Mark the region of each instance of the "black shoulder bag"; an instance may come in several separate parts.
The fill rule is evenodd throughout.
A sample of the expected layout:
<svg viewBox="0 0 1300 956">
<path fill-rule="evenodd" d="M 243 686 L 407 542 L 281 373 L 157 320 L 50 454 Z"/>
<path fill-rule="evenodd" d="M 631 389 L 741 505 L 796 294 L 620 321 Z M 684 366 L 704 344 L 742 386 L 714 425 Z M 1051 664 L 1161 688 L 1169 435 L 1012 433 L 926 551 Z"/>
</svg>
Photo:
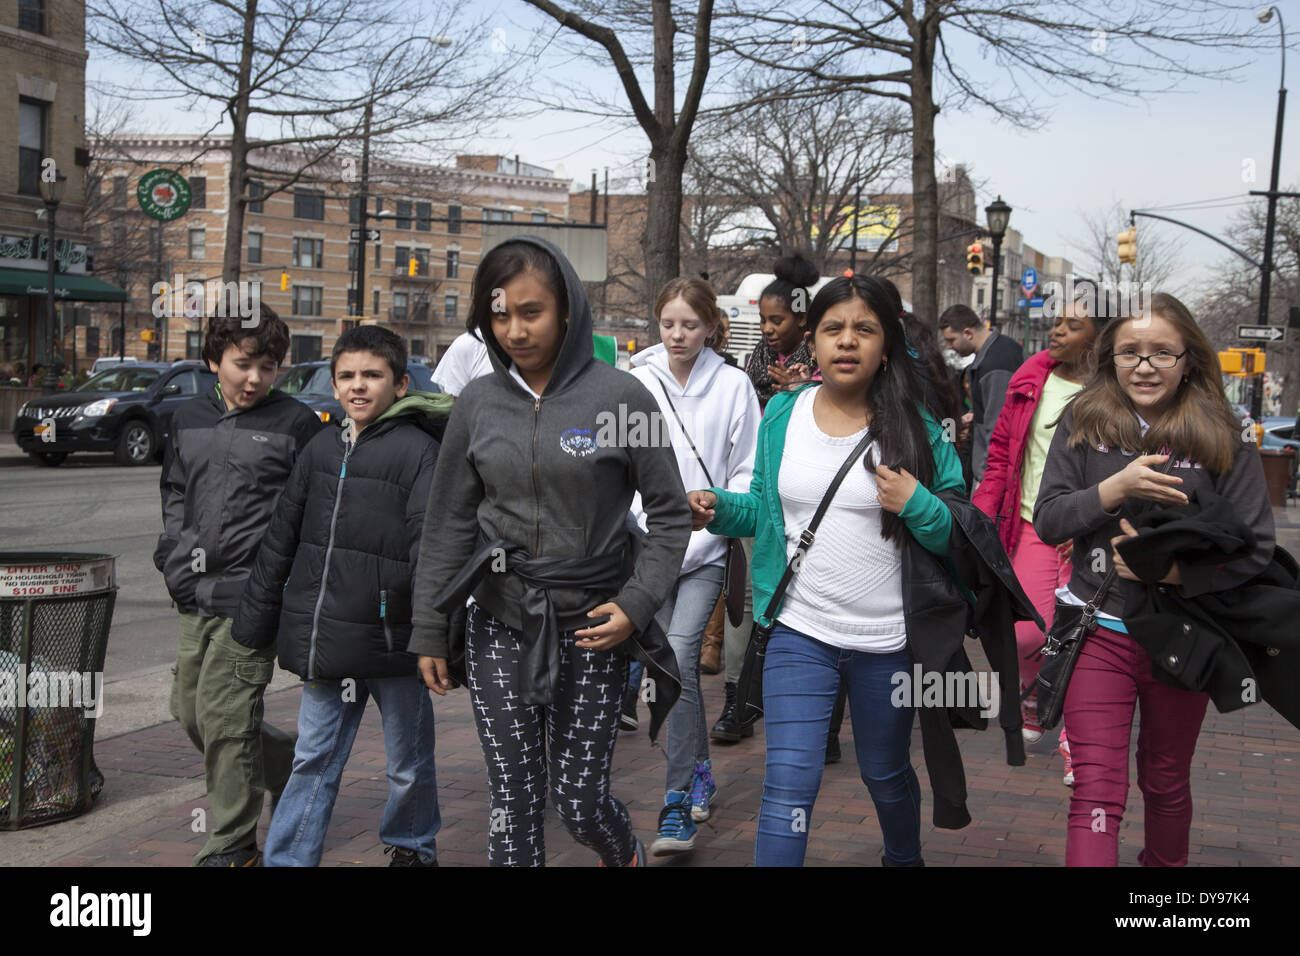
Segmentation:
<svg viewBox="0 0 1300 956">
<path fill-rule="evenodd" d="M 724 592 L 728 618 L 733 626 L 739 625 L 744 615 L 745 592 L 748 582 L 748 568 L 743 548 L 739 539 L 727 538 L 726 562 L 724 574 Z M 659 382 L 660 386 L 684 436 L 704 473 L 710 487 L 716 487 L 710 474 L 673 402 L 663 383 Z"/>
<path fill-rule="evenodd" d="M 869 429 L 834 477 L 806 529 L 801 533 L 799 542 L 762 616 L 755 616 L 741 673 L 737 683 L 736 718 L 743 727 L 763 717 L 763 675 L 766 647 L 775 623 L 774 618 L 791 581 L 815 539 L 815 533 L 833 497 L 853 464 L 863 456 L 874 438 Z"/>
</svg>

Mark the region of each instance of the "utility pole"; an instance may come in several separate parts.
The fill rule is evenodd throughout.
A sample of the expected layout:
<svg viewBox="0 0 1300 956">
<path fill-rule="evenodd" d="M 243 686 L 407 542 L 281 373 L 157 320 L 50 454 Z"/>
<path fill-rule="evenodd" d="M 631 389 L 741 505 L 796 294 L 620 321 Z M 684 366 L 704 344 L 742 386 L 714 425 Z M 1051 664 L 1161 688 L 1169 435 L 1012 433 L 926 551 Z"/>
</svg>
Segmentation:
<svg viewBox="0 0 1300 956">
<path fill-rule="evenodd" d="M 356 262 L 357 279 L 355 295 L 358 319 L 365 316 L 365 284 L 368 205 L 369 168 L 371 126 L 373 113 L 373 101 L 368 101 L 365 108 L 362 149 L 362 162 L 359 203 L 359 234 Z"/>
</svg>

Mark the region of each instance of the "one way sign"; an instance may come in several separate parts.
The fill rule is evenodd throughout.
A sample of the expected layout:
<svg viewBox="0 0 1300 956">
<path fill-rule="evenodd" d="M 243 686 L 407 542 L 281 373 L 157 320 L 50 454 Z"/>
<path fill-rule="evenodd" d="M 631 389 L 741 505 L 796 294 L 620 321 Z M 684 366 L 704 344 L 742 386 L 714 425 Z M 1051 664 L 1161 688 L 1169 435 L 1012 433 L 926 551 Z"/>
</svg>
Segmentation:
<svg viewBox="0 0 1300 956">
<path fill-rule="evenodd" d="M 1283 327 L 1260 325 L 1238 325 L 1236 334 L 1239 339 L 1271 342 L 1275 342 L 1285 338 L 1286 331 Z"/>
</svg>

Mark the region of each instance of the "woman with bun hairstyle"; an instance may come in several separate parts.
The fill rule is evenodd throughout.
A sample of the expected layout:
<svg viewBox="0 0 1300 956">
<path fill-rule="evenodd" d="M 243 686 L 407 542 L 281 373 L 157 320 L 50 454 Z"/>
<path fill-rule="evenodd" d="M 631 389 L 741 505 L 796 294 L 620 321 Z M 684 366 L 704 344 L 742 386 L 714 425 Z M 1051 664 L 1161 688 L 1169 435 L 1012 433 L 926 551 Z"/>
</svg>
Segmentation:
<svg viewBox="0 0 1300 956">
<path fill-rule="evenodd" d="M 760 405 L 764 407 L 775 393 L 809 380 L 813 377 L 816 367 L 805 338 L 807 311 L 812 298 L 809 289 L 819 281 L 818 269 L 796 252 L 794 256 L 778 259 L 774 266 L 775 279 L 762 292 L 759 299 L 761 339 L 751 355 L 746 370 L 757 392 Z"/>
<path fill-rule="evenodd" d="M 766 767 L 755 852 L 757 865 L 802 866 L 826 754 L 827 733 L 841 680 L 848 688 L 857 760 L 884 834 L 885 866 L 921 866 L 920 786 L 909 756 L 914 706 L 892 701 L 893 677 L 912 667 L 903 576 L 904 552 L 912 539 L 932 555 L 947 555 L 953 517 L 937 492 L 964 491 L 957 454 L 923 399 L 925 391 L 908 349 L 898 306 L 883 281 L 867 276 L 835 278 L 818 293 L 807 316 L 814 358 L 824 379 L 772 397 L 760 427 L 754 471 L 746 494 L 715 487 L 688 493 L 696 525 L 719 535 L 756 537 L 752 570 L 755 617 L 763 615 L 798 541 L 838 470 L 869 433 L 873 439 L 861 461 L 850 467 L 777 611 L 763 669 Z"/>
<path fill-rule="evenodd" d="M 664 285 L 653 307 L 662 342 L 634 356 L 632 371 L 655 398 L 672 443 L 679 471 L 691 488 L 717 483 L 741 495 L 748 490 L 761 414 L 751 383 L 741 369 L 728 366 L 712 347 L 719 333 L 715 292 L 703 279 L 677 278 Z M 706 626 L 723 587 L 728 542 L 701 530 L 693 533 L 674 588 L 656 617 L 674 652 L 682 680 L 682 693 L 667 717 L 665 751 L 667 767 L 664 805 L 660 813 L 658 835 L 650 849 L 653 856 L 682 853 L 694 848 L 698 822 L 708 820 L 716 790 L 709 750 L 709 732 L 699 680 L 700 646 Z M 641 520 L 640 498 L 633 501 L 633 513 Z"/>
<path fill-rule="evenodd" d="M 1010 558 L 1014 572 L 1044 621 L 1051 621 L 1057 592 L 1070 579 L 1070 542 L 1055 546 L 1043 543 L 1033 530 L 1033 512 L 1056 425 L 1071 401 L 1095 370 L 1093 347 L 1104 321 L 1104 309 L 1091 309 L 1098 317 L 1090 317 L 1087 299 L 1097 302 L 1093 284 L 1075 286 L 1087 293 L 1064 305 L 1052 329 L 1048 349 L 1031 356 L 1011 377 L 1004 402 L 991 436 L 984 477 L 971 501 L 998 524 L 999 536 Z M 1045 637 L 1033 620 L 1016 623 L 1021 690 L 1033 686 L 1042 658 L 1035 653 Z M 1038 722 L 1036 696 L 1032 694 L 1022 702 L 1023 735 L 1026 743 L 1036 743 L 1044 733 Z M 1064 781 L 1067 786 L 1074 782 L 1068 737 L 1063 726 L 1057 746 L 1064 759 Z"/>
<path fill-rule="evenodd" d="M 1034 510 L 1033 530 L 1048 547 L 1073 541 L 1070 583 L 1056 594 L 1061 604 L 1078 606 L 1093 599 L 1109 570 L 1116 574 L 1099 607 L 1098 626 L 1083 643 L 1063 704 L 1075 778 L 1068 818 L 1066 861 L 1067 866 L 1115 866 L 1129 783 L 1130 740 L 1135 707 L 1141 712 L 1136 761 L 1144 805 L 1144 848 L 1137 859 L 1143 866 L 1182 866 L 1187 864 L 1192 813 L 1190 767 L 1209 696 L 1156 679 L 1152 657 L 1129 633 L 1125 609 L 1142 605 L 1151 589 L 1169 590 L 1185 600 L 1237 589 L 1269 567 L 1274 551 L 1274 523 L 1258 449 L 1242 428 L 1225 397 L 1216 352 L 1186 307 L 1171 295 L 1154 294 L 1148 313 L 1109 322 L 1097 338 L 1097 371 L 1066 411 L 1053 435 Z M 1203 501 L 1206 494 L 1219 496 L 1253 535 L 1240 557 L 1218 563 L 1191 552 L 1186 560 L 1174 559 L 1160 581 L 1140 581 L 1116 550 L 1155 505 L 1169 509 Z"/>
</svg>

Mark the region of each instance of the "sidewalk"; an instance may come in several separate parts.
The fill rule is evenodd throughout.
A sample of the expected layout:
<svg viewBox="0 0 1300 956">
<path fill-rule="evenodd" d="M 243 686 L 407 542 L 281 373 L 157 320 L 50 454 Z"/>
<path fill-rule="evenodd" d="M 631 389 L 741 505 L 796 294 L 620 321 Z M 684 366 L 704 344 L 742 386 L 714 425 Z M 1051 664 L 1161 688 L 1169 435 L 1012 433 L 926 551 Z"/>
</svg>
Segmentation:
<svg viewBox="0 0 1300 956">
<path fill-rule="evenodd" d="M 174 721 L 98 742 L 95 756 L 108 781 L 95 809 L 75 820 L 45 828 L 0 835 L 0 854 L 10 864 L 77 866 L 185 866 L 206 839 L 192 828 L 196 809 L 206 809 L 200 757 Z M 1191 865 L 1300 866 L 1300 734 L 1262 703 L 1225 716 L 1209 709 L 1193 764 L 1192 786 L 1196 809 L 1191 834 Z M 912 756 L 923 787 L 923 843 L 928 866 L 1062 865 L 1069 790 L 1061 783 L 1061 761 L 1047 735 L 1021 768 L 1006 765 L 1000 733 L 960 731 L 973 824 L 960 831 L 935 830 L 930 824 L 932 806 L 918 728 L 913 735 Z M 486 866 L 488 807 L 485 772 L 465 690 L 435 701 L 441 829 L 438 854 L 443 865 Z M 750 866 L 763 773 L 762 724 L 756 737 L 733 746 L 713 748 L 714 770 L 720 788 L 713 820 L 701 826 L 695 853 L 665 865 Z M 376 833 L 387 789 L 378 710 L 368 709 L 343 779 L 322 863 L 327 866 L 382 866 L 388 863 Z M 828 768 L 810 826 L 808 865 L 878 866 L 882 848 L 874 811 L 852 756 L 851 728 L 848 719 L 841 738 L 845 761 Z M 640 837 L 649 844 L 663 795 L 663 755 L 650 745 L 643 731 L 620 735 L 614 758 L 613 793 L 627 804 Z M 547 813 L 548 865 L 595 865 L 594 854 L 572 842 L 553 813 Z M 1120 864 L 1133 866 L 1142 843 L 1142 800 L 1132 768 L 1130 802 L 1121 833 Z M 294 724 L 300 693 L 296 687 L 266 695 L 266 719 L 282 727 Z M 721 710 L 723 678 L 703 678 L 710 721 Z M 269 811 L 264 816 L 259 841 L 264 840 Z"/>
</svg>

